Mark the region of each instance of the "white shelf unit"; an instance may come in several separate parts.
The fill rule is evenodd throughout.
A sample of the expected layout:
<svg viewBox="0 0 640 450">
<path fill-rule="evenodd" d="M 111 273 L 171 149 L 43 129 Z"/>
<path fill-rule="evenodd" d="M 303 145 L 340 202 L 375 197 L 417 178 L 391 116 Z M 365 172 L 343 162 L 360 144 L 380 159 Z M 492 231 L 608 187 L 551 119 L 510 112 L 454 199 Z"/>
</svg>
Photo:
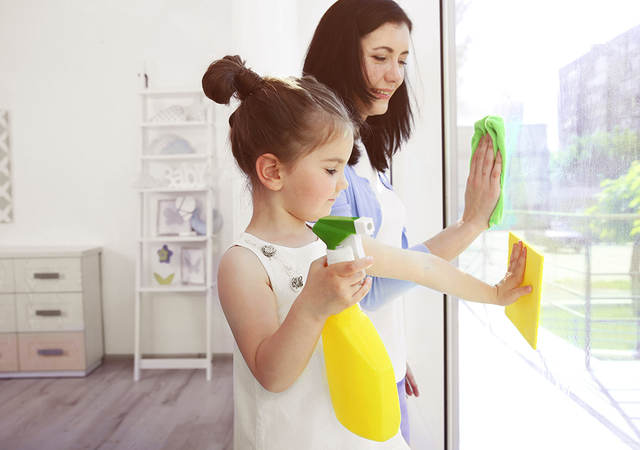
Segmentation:
<svg viewBox="0 0 640 450">
<path fill-rule="evenodd" d="M 138 196 L 139 236 L 137 243 L 135 309 L 134 366 L 134 380 L 139 380 L 143 369 L 206 369 L 206 380 L 211 380 L 212 303 L 214 294 L 213 269 L 214 244 L 213 211 L 215 204 L 212 170 L 219 164 L 215 147 L 213 107 L 205 100 L 203 92 L 186 90 L 172 91 L 142 90 L 140 94 L 141 108 L 141 143 L 138 161 L 140 177 L 135 189 Z M 143 300 L 152 302 L 157 294 L 168 295 L 192 294 L 203 297 L 205 313 L 205 356 L 201 358 L 144 358 L 141 346 L 142 311 Z M 194 204 L 198 207 L 199 234 L 195 232 L 190 212 Z M 175 270 L 169 276 L 160 274 L 156 271 L 161 263 L 166 263 L 166 271 Z M 185 277 L 185 255 L 201 255 L 200 259 L 189 261 Z M 186 210 L 181 207 L 185 204 L 191 205 Z M 198 273 L 195 281 L 192 273 Z"/>
</svg>

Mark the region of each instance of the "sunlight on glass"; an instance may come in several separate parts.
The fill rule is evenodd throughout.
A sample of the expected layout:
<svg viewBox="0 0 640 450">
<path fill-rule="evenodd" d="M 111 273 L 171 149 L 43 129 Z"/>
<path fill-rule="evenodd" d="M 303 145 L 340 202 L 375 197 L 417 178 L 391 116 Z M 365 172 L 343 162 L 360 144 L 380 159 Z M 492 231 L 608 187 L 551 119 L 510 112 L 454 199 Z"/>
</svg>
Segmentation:
<svg viewBox="0 0 640 450">
<path fill-rule="evenodd" d="M 497 283 L 506 266 L 508 231 L 514 231 L 545 255 L 541 319 L 537 352 L 530 348 L 505 317 L 503 309 L 460 302 L 460 449 L 468 450 L 479 448 L 640 448 L 640 3 L 636 0 L 586 1 L 556 1 L 455 0 L 456 24 L 457 193 L 458 204 L 462 206 L 475 121 L 491 113 L 505 118 L 507 156 L 504 223 L 483 234 L 459 260 L 460 267 L 485 280 Z"/>
</svg>

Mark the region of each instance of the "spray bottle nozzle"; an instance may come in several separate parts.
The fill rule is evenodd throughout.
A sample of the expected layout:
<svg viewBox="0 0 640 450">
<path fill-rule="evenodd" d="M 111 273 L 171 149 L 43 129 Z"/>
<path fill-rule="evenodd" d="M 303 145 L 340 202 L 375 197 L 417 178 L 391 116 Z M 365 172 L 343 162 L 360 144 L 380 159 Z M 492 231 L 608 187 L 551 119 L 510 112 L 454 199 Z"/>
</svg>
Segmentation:
<svg viewBox="0 0 640 450">
<path fill-rule="evenodd" d="M 359 218 L 355 217 L 328 216 L 318 220 L 314 226 L 313 231 L 318 237 L 324 241 L 328 248 L 327 255 L 329 265 L 337 262 L 348 261 L 361 258 L 365 256 L 364 250 L 362 244 L 362 235 L 372 235 L 374 231 L 373 219 L 366 217 Z"/>
</svg>

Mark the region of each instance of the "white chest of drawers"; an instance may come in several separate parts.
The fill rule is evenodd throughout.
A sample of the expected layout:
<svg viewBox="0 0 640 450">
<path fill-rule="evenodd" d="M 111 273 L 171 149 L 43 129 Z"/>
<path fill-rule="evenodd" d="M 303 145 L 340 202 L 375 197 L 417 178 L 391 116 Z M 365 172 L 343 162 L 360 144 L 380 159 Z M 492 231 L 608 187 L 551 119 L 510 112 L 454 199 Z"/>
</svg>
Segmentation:
<svg viewBox="0 0 640 450">
<path fill-rule="evenodd" d="M 46 376 L 85 376 L 101 364 L 104 352 L 101 294 L 101 248 L 28 247 L 18 248 L 0 248 L 0 378 Z"/>
</svg>

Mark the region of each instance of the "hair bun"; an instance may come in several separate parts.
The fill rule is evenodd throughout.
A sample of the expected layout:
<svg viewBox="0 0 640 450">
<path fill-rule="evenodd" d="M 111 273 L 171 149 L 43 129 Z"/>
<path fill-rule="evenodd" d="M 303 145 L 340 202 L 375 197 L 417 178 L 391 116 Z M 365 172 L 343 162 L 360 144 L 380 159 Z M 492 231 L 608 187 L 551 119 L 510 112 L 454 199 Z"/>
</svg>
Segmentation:
<svg viewBox="0 0 640 450">
<path fill-rule="evenodd" d="M 228 104 L 231 98 L 235 93 L 237 98 L 243 100 L 257 89 L 263 84 L 263 79 L 256 73 L 246 67 L 244 61 L 237 55 L 232 56 L 228 55 L 223 58 L 215 61 L 209 66 L 202 79 L 202 84 L 203 90 L 206 96 L 215 102 L 221 104 Z"/>
</svg>

